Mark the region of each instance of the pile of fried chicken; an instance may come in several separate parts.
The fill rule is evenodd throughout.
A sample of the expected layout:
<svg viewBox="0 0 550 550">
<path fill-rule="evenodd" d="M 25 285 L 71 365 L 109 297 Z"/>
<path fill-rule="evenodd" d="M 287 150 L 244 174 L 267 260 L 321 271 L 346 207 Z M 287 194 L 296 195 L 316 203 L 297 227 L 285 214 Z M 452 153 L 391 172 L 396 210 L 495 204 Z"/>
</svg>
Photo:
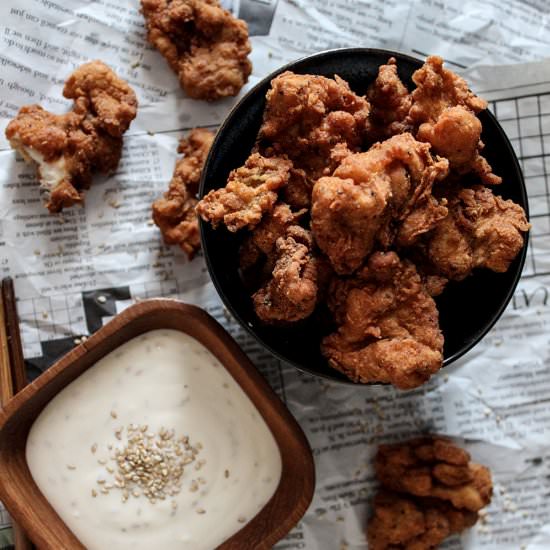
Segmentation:
<svg viewBox="0 0 550 550">
<path fill-rule="evenodd" d="M 392 445 L 381 445 L 375 459 L 375 468 L 381 487 L 374 498 L 372 515 L 369 521 L 367 531 L 369 550 L 434 550 L 449 536 L 472 526 L 478 521 L 480 510 L 490 503 L 492 495 L 492 483 L 490 471 L 484 466 L 471 462 L 469 454 L 445 438 L 436 436 L 419 438 Z"/>
<path fill-rule="evenodd" d="M 443 338 L 433 297 L 443 292 L 447 281 L 461 281 L 479 267 L 504 273 L 524 245 L 525 232 L 530 228 L 522 207 L 495 194 L 492 188 L 502 182 L 483 156 L 482 125 L 477 115 L 488 104 L 470 91 L 465 80 L 444 67 L 441 57 L 431 56 L 411 77 L 416 87 L 410 92 L 400 79 L 394 58 L 380 68 L 365 97 L 355 94 L 343 79 L 284 72 L 272 80 L 256 145 L 243 166 L 232 171 L 225 186 L 209 192 L 196 206 L 196 212 L 215 227 L 223 224 L 230 231 L 249 230 L 240 252 L 241 275 L 252 289 L 252 298 L 257 316 L 266 323 L 281 325 L 298 322 L 311 316 L 321 304 L 328 304 L 335 330 L 323 337 L 321 347 L 330 365 L 357 382 L 387 382 L 404 389 L 423 385 L 442 365 Z"/>
</svg>

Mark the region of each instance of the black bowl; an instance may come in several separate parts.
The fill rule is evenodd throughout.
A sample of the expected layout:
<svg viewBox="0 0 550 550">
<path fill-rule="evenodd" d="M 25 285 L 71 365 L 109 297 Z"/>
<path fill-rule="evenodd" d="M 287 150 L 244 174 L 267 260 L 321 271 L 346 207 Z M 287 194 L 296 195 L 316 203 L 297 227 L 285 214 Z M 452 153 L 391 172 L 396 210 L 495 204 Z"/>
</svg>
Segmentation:
<svg viewBox="0 0 550 550">
<path fill-rule="evenodd" d="M 347 48 L 318 53 L 286 65 L 262 80 L 237 104 L 220 128 L 214 141 L 203 171 L 200 189 L 201 197 L 211 190 L 224 186 L 230 171 L 242 165 L 250 153 L 262 121 L 266 93 L 273 78 L 286 70 L 332 77 L 336 74 L 348 81 L 353 91 L 361 95 L 365 94 L 368 86 L 377 76 L 378 68 L 392 56 L 396 58 L 400 77 L 410 90 L 414 88 L 411 78 L 413 72 L 423 64 L 421 60 L 392 51 L 362 48 Z M 251 299 L 240 278 L 238 270 L 238 250 L 246 230 L 234 235 L 223 227 L 213 230 L 210 225 L 201 221 L 201 240 L 208 268 L 215 286 L 225 305 L 244 328 L 275 356 L 301 370 L 333 380 L 351 383 L 344 375 L 330 367 L 320 352 L 321 330 L 317 318 L 306 320 L 289 328 L 266 326 L 255 315 Z M 450 284 L 437 301 L 440 317 L 440 324 L 445 338 L 444 353 L 444 365 L 449 365 L 479 342 L 501 315 L 512 296 L 521 274 L 527 249 L 526 245 L 506 273 L 500 274 L 485 270 L 479 270 L 462 282 Z M 518 161 L 511 145 L 500 125 L 488 110 L 478 115 L 483 125 L 484 154 L 496 173 L 503 177 L 503 184 L 493 189 L 496 193 L 521 205 L 528 214 L 528 202 L 523 178 Z"/>
</svg>

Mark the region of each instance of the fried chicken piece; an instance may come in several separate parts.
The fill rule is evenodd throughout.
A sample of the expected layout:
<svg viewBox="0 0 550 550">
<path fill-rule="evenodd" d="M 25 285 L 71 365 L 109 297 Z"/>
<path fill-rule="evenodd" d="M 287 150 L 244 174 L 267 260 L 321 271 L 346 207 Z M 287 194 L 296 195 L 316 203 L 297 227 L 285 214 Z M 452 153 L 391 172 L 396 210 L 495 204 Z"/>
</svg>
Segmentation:
<svg viewBox="0 0 550 550">
<path fill-rule="evenodd" d="M 380 445 L 375 460 L 376 472 L 382 488 L 374 500 L 374 512 L 369 521 L 367 531 L 369 547 L 375 550 L 434 550 L 450 535 L 459 532 L 474 525 L 478 518 L 478 512 L 490 502 L 492 494 L 492 484 L 490 472 L 486 467 L 471 462 L 469 454 L 446 438 L 435 436 L 427 436 L 392 445 Z"/>
<path fill-rule="evenodd" d="M 261 320 L 267 323 L 287 323 L 294 322 L 307 318 L 314 310 L 317 300 L 317 274 L 316 261 L 311 252 L 313 242 L 310 232 L 299 226 L 294 225 L 287 229 L 285 236 L 277 239 L 276 244 L 276 252 L 277 258 L 271 279 L 252 296 L 256 313 Z"/>
<path fill-rule="evenodd" d="M 296 209 L 309 209 L 311 201 L 311 195 L 313 183 L 304 170 L 295 168 L 292 167 L 289 180 L 286 186 L 282 189 L 281 194 L 283 201 Z"/>
<path fill-rule="evenodd" d="M 198 99 L 215 100 L 223 97 L 236 95 L 247 81 L 252 69 L 248 56 L 251 50 L 246 22 L 236 18 L 221 7 L 218 0 L 141 0 L 142 12 L 145 18 L 148 40 L 165 58 L 172 69 L 178 76 L 181 86 L 190 97 Z"/>
<path fill-rule="evenodd" d="M 423 284 L 428 294 L 433 297 L 436 297 L 442 294 L 449 280 L 443 276 L 423 273 L 419 268 L 419 266 L 417 265 Z"/>
<path fill-rule="evenodd" d="M 413 123 L 418 124 L 425 122 L 435 122 L 445 109 L 461 105 L 476 114 L 487 108 L 487 102 L 473 93 L 468 87 L 467 82 L 455 73 L 443 67 L 444 60 L 438 56 L 429 56 L 424 65 L 413 74 L 412 79 L 417 87 L 412 93 L 413 104 L 408 115 Z"/>
<path fill-rule="evenodd" d="M 492 173 L 492 169 L 487 160 L 479 154 L 484 146 L 480 138 L 482 129 L 481 121 L 470 111 L 461 106 L 445 109 L 435 123 L 425 123 L 420 126 L 416 136 L 419 140 L 429 142 L 436 153 L 448 159 L 451 169 L 459 175 L 466 174 L 470 172 L 476 173 L 484 184 L 492 185 L 501 183 L 501 178 Z"/>
<path fill-rule="evenodd" d="M 466 510 L 457 509 L 444 502 L 434 500 L 413 498 L 382 489 L 374 498 L 374 513 L 369 521 L 367 531 L 369 550 L 434 550 L 449 536 L 454 533 L 458 533 L 474 525 L 477 520 L 477 514 Z"/>
<path fill-rule="evenodd" d="M 167 191 L 162 198 L 157 199 L 152 206 L 152 215 L 155 223 L 159 228 L 166 244 L 178 244 L 191 260 L 200 247 L 198 220 L 195 210 L 198 201 L 196 197 L 203 167 L 215 134 L 208 129 L 200 128 L 194 128 L 187 138 L 182 138 L 178 148 L 178 152 L 185 155 L 176 162 L 173 176 L 171 180 Z"/>
<path fill-rule="evenodd" d="M 505 272 L 524 245 L 524 232 L 528 231 L 530 225 L 522 208 L 510 200 L 505 200 L 493 194 L 490 189 L 478 185 L 470 188 L 454 189 L 448 197 L 449 214 L 426 236 L 422 248 L 429 262 L 438 274 L 452 280 L 461 280 L 468 276 L 474 268 L 485 268 L 498 272 Z"/>
<path fill-rule="evenodd" d="M 312 187 L 312 182 L 322 175 L 330 173 L 334 167 L 334 161 L 331 156 L 331 152 L 337 144 L 342 144 L 351 151 L 358 151 L 363 142 L 369 127 L 369 105 L 366 99 L 353 93 L 346 82 L 337 76 L 332 79 L 320 76 L 295 74 L 287 71 L 273 79 L 266 97 L 266 106 L 263 123 L 259 133 L 259 141 L 263 147 L 272 149 L 275 155 L 286 154 L 294 163 L 295 168 L 305 170 L 304 174 L 309 180 L 309 195 Z M 307 199 L 293 206 L 300 207 L 308 206 Z"/>
<path fill-rule="evenodd" d="M 492 485 L 490 471 L 484 466 L 470 462 L 470 454 L 445 438 L 437 437 L 423 437 L 398 444 L 380 446 L 375 461 L 376 472 L 380 482 L 387 489 L 420 497 L 430 497 L 446 501 L 456 508 L 477 512 L 491 501 Z"/>
<path fill-rule="evenodd" d="M 330 286 L 328 304 L 335 317 L 338 330 L 323 339 L 321 349 L 331 366 L 342 372 L 352 380 L 360 383 L 377 382 L 390 383 L 401 389 L 413 388 L 421 385 L 442 366 L 443 337 L 438 324 L 438 313 L 435 303 L 426 291 L 414 265 L 408 261 L 401 261 L 395 252 L 376 252 L 371 255 L 366 264 L 352 279 L 335 279 Z"/>
<path fill-rule="evenodd" d="M 311 211 L 313 232 L 317 245 L 329 258 L 336 272 L 340 274 L 349 274 L 358 268 L 377 242 L 384 248 L 389 248 L 400 228 L 416 207 L 415 219 L 404 230 L 408 234 L 402 236 L 402 240 L 414 240 L 421 234 L 430 230 L 443 213 L 437 204 L 434 211 L 426 206 L 435 202 L 431 194 L 433 183 L 447 176 L 448 166 L 447 160 L 431 157 L 429 145 L 416 141 L 411 134 L 405 133 L 374 145 L 365 153 L 350 154 L 344 158 L 331 177 L 320 178 L 314 185 Z M 424 218 L 420 219 L 420 213 L 424 213 Z"/>
<path fill-rule="evenodd" d="M 392 56 L 386 65 L 379 66 L 378 76 L 367 92 L 367 98 L 371 105 L 370 117 L 371 123 L 371 137 L 372 141 L 382 140 L 397 134 L 411 131 L 412 127 L 407 119 L 412 103 L 412 98 L 408 90 L 401 80 L 398 75 L 396 60 Z"/>
<path fill-rule="evenodd" d="M 292 162 L 285 158 L 279 157 L 266 158 L 257 153 L 253 153 L 248 158 L 243 166 L 231 172 L 225 187 L 211 191 L 199 201 L 196 210 L 203 220 L 210 222 L 215 229 L 222 221 L 230 231 L 235 232 L 244 227 L 252 230 L 261 220 L 263 215 L 272 210 L 277 200 L 277 193 L 279 189 L 288 183 L 292 166 Z"/>
<path fill-rule="evenodd" d="M 502 180 L 492 172 L 491 166 L 479 153 L 484 147 L 480 138 L 482 129 L 481 123 L 475 115 L 487 107 L 487 102 L 470 91 L 465 80 L 443 66 L 443 59 L 437 56 L 429 56 L 422 68 L 416 71 L 412 78 L 417 87 L 412 93 L 413 104 L 410 109 L 408 121 L 418 128 L 416 136 L 419 140 L 428 142 L 432 144 L 434 152 L 449 159 L 451 169 L 460 175 L 472 172 L 476 173 L 484 184 L 499 184 Z"/>
<path fill-rule="evenodd" d="M 407 217 L 402 222 L 397 231 L 395 242 L 398 246 L 403 247 L 411 246 L 418 240 L 420 236 L 426 233 L 435 227 L 442 220 L 448 215 L 447 199 L 437 200 L 433 195 L 428 195 L 417 208 L 413 209 Z"/>
<path fill-rule="evenodd" d="M 240 248 L 240 268 L 245 272 L 255 267 L 263 260 L 268 273 L 272 273 L 276 259 L 276 242 L 280 237 L 284 237 L 290 226 L 296 225 L 299 220 L 305 213 L 305 208 L 295 213 L 286 203 L 277 203 L 273 209 L 264 216 L 262 220 L 251 232 L 246 238 Z"/>
<path fill-rule="evenodd" d="M 82 203 L 84 198 L 83 190 L 89 188 L 94 172 L 109 173 L 116 169 L 121 156 L 123 135 L 136 115 L 137 99 L 130 86 L 101 61 L 92 61 L 77 68 L 67 80 L 63 92 L 64 97 L 75 100 L 72 110 L 66 114 L 58 115 L 48 112 L 38 105 L 23 106 L 16 117 L 8 124 L 5 134 L 12 147 L 20 152 L 25 160 L 36 163 L 41 192 L 48 210 L 53 213 L 77 203 Z"/>
</svg>

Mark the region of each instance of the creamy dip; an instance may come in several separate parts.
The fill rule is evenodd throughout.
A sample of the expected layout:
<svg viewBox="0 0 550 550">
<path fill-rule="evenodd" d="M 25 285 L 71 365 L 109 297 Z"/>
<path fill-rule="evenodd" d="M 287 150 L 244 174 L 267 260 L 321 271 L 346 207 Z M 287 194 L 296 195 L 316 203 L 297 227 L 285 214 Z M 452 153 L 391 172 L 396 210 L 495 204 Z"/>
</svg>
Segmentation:
<svg viewBox="0 0 550 550">
<path fill-rule="evenodd" d="M 63 390 L 46 406 L 31 428 L 26 451 L 30 471 L 39 488 L 72 532 L 89 549 L 214 549 L 250 521 L 275 492 L 281 476 L 281 457 L 273 435 L 249 398 L 212 353 L 196 340 L 176 330 L 155 330 L 135 338 L 108 354 Z"/>
</svg>

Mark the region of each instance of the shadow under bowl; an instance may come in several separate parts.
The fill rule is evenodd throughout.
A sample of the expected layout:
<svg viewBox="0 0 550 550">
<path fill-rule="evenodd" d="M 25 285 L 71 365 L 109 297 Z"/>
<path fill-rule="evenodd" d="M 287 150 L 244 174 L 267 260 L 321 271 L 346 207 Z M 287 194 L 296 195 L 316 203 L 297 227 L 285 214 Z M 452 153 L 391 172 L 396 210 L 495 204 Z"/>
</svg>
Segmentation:
<svg viewBox="0 0 550 550">
<path fill-rule="evenodd" d="M 272 73 L 256 85 L 235 107 L 219 129 L 202 173 L 200 196 L 225 185 L 230 171 L 244 164 L 255 142 L 262 121 L 266 94 L 274 77 L 287 70 L 300 74 L 312 74 L 332 77 L 336 74 L 346 80 L 354 92 L 364 96 L 368 87 L 376 78 L 379 66 L 386 63 L 390 57 L 396 58 L 399 76 L 410 90 L 414 89 L 412 74 L 423 65 L 423 61 L 394 51 L 363 48 L 345 48 L 318 53 L 291 63 Z M 292 365 L 300 370 L 332 380 L 353 383 L 341 373 L 330 367 L 320 351 L 320 341 L 325 334 L 317 316 L 288 327 L 274 327 L 263 324 L 256 316 L 250 296 L 239 275 L 239 248 L 247 231 L 231 233 L 224 226 L 215 230 L 201 219 L 200 225 L 202 245 L 210 275 L 224 304 L 238 321 L 259 343 L 280 360 Z M 445 338 L 444 353 L 444 366 L 451 364 L 473 347 L 484 337 L 502 314 L 512 296 L 520 277 L 526 256 L 527 242 L 525 237 L 525 245 L 506 273 L 497 273 L 487 270 L 479 270 L 462 282 L 449 284 L 444 293 L 436 299 L 440 317 L 440 326 Z M 483 152 L 495 173 L 502 176 L 503 184 L 492 188 L 495 193 L 522 206 L 528 216 L 528 203 L 524 181 L 517 157 L 501 126 L 489 110 L 478 114 L 483 126 L 482 139 L 485 145 Z"/>
</svg>

